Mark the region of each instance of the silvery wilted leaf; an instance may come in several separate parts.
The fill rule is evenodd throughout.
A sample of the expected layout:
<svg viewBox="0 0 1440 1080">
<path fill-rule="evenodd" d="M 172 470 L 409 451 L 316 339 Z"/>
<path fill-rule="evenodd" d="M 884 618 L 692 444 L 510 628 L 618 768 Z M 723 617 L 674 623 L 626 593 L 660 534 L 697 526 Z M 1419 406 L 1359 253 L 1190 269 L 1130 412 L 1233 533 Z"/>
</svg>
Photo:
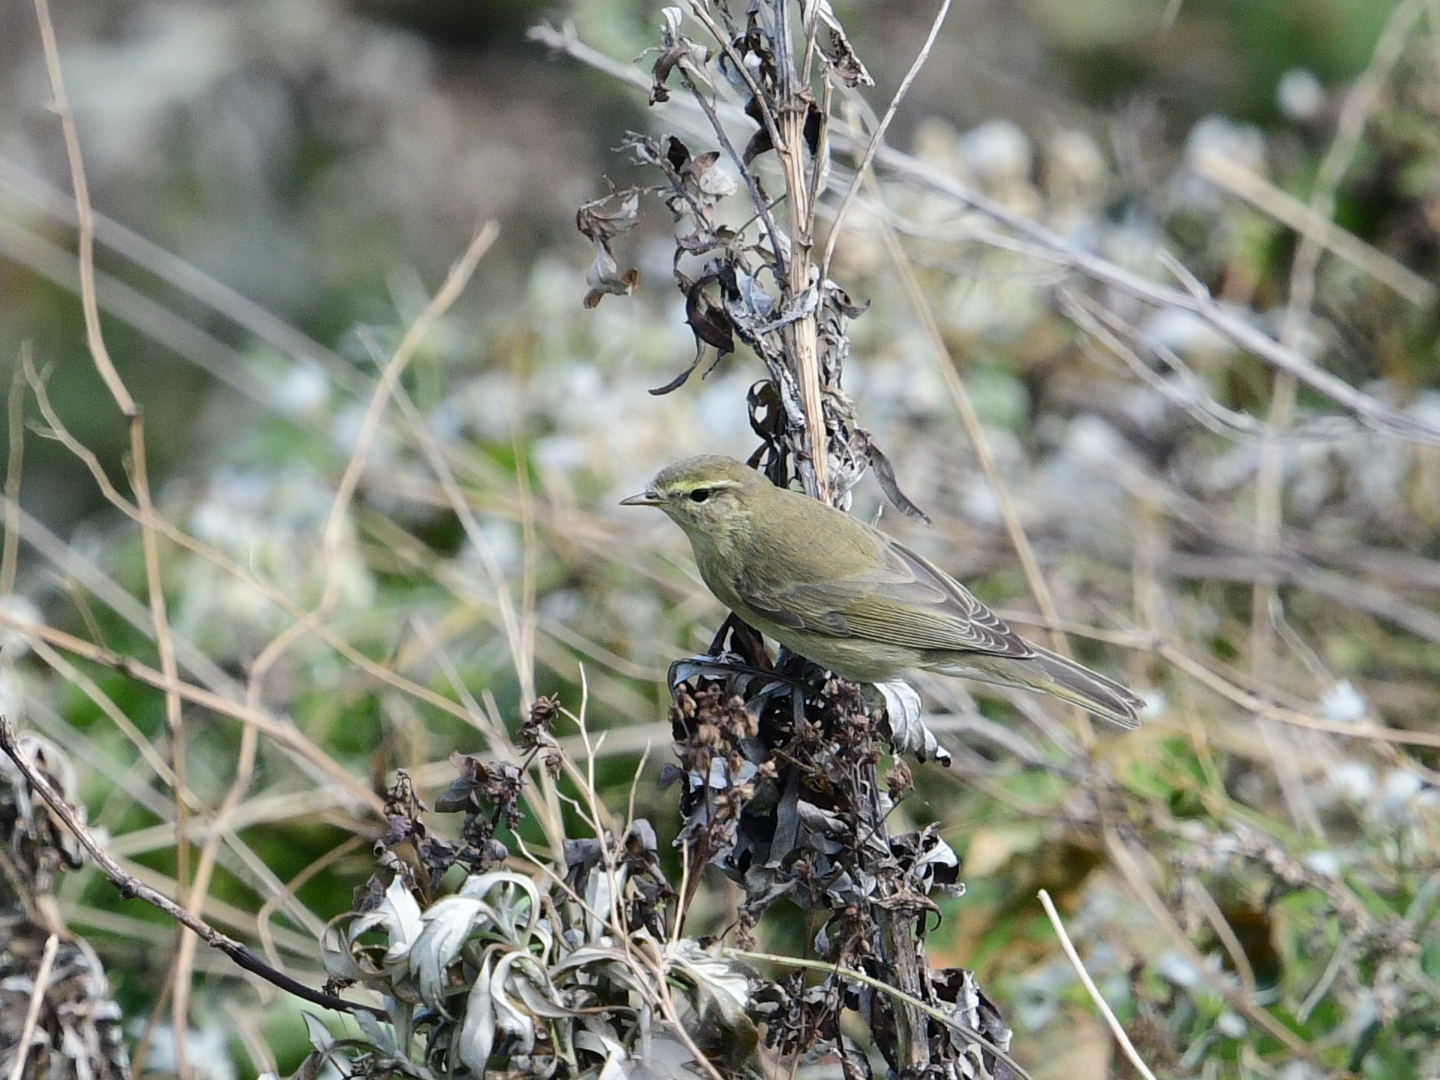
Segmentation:
<svg viewBox="0 0 1440 1080">
<path fill-rule="evenodd" d="M 302 1017 L 306 1027 L 308 1040 L 315 1050 L 322 1053 L 330 1050 L 334 1045 L 334 1037 L 320 1018 L 307 1011 L 302 1011 Z"/>
<path fill-rule="evenodd" d="M 467 877 L 456 895 L 472 899 L 490 898 L 490 905 L 494 912 L 496 929 L 509 940 L 518 945 L 524 945 L 536 930 L 541 910 L 539 894 L 531 878 L 508 870 L 497 870 Z M 520 899 L 522 894 L 529 901 L 524 910 L 528 920 L 522 932 L 517 924 L 521 910 Z"/>
<path fill-rule="evenodd" d="M 736 285 L 742 302 L 748 310 L 754 313 L 756 317 L 762 319 L 767 318 L 776 305 L 776 299 L 764 290 L 755 277 L 747 273 L 742 269 L 737 268 L 736 277 Z"/>
<path fill-rule="evenodd" d="M 518 1007 L 507 991 L 507 982 L 512 978 L 512 970 L 517 962 L 530 959 L 527 954 L 517 951 L 512 951 L 505 954 L 496 965 L 491 980 L 491 995 L 497 1028 L 517 1037 L 518 1041 L 517 1053 L 530 1054 L 534 1050 L 536 1038 L 534 1020 Z M 518 981 L 526 980 L 525 974 L 521 971 L 513 976 Z"/>
<path fill-rule="evenodd" d="M 571 971 L 583 971 L 588 978 L 601 976 L 622 984 L 637 994 L 645 995 L 650 992 L 647 985 L 630 966 L 632 961 L 622 950 L 613 946 L 588 945 L 571 952 L 565 959 L 551 969 L 551 977 L 557 979 Z"/>
<path fill-rule="evenodd" d="M 661 12 L 664 23 L 661 34 L 663 47 L 652 69 L 652 87 L 649 101 L 651 105 L 669 100 L 669 90 L 665 83 L 671 71 L 684 60 L 689 60 L 688 70 L 708 83 L 704 70 L 710 56 L 709 51 L 682 33 L 683 11 L 677 7 L 666 7 Z"/>
<path fill-rule="evenodd" d="M 321 939 L 321 954 L 328 973 L 338 978 L 366 979 L 376 976 L 380 972 L 362 956 L 358 961 L 355 956 L 355 944 L 361 935 L 377 927 L 382 927 L 388 940 L 384 961 L 390 967 L 403 964 L 421 929 L 421 913 L 418 905 L 401 876 L 397 875 L 387 888 L 383 898 L 375 909 L 350 919 L 342 936 L 339 927 L 348 917 L 342 916 L 327 927 Z"/>
<path fill-rule="evenodd" d="M 952 757 L 938 742 L 937 738 L 924 724 L 921 718 L 922 708 L 920 696 L 914 688 L 903 680 L 875 684 L 885 698 L 893 748 L 898 753 L 914 753 L 922 762 L 932 758 L 947 767 Z"/>
<path fill-rule="evenodd" d="M 714 999 L 725 1008 L 743 1009 L 748 1001 L 750 991 L 748 974 L 738 962 L 708 953 L 693 939 L 683 938 L 666 950 L 666 970 L 677 970 L 683 973 L 696 988 Z"/>
<path fill-rule="evenodd" d="M 727 169 L 713 161 L 702 171 L 698 164 L 695 170 L 700 191 L 714 199 L 720 199 L 734 194 L 738 188 L 738 181 Z"/>
<path fill-rule="evenodd" d="M 438 901 L 423 913 L 424 928 L 409 953 L 408 962 L 411 973 L 417 977 L 421 996 L 425 1003 L 449 1016 L 445 1008 L 446 968 L 458 955 L 476 924 L 497 922 L 493 909 L 484 902 L 466 897 L 452 896 Z"/>
<path fill-rule="evenodd" d="M 574 1011 L 563 1003 L 554 987 L 547 987 L 548 991 L 554 997 L 547 997 L 544 990 L 532 979 L 519 979 L 515 984 L 515 989 L 528 1012 L 533 1016 L 551 1020 L 568 1018 L 574 1016 Z"/>
<path fill-rule="evenodd" d="M 354 919 L 347 913 L 339 916 L 327 925 L 320 938 L 320 952 L 323 966 L 330 977 L 340 980 L 360 981 L 379 973 L 378 969 L 372 970 L 357 963 L 350 950 L 350 937 L 341 931 L 341 924 Z"/>
<path fill-rule="evenodd" d="M 887 457 L 874 442 L 867 432 L 865 438 L 867 445 L 867 456 L 881 487 L 891 502 L 895 506 L 908 516 L 928 526 L 932 524 L 931 520 L 918 505 L 908 498 L 899 487 L 893 468 Z"/>
<path fill-rule="evenodd" d="M 477 1076 L 482 1076 L 495 1042 L 495 1024 L 491 993 L 491 975 L 493 954 L 487 952 L 480 971 L 467 998 L 464 1021 L 458 1038 L 457 1051 L 460 1060 Z"/>
<path fill-rule="evenodd" d="M 383 1026 L 375 1015 L 365 1010 L 360 1010 L 353 1014 L 353 1018 L 361 1030 L 367 1042 L 388 1056 L 393 1057 L 400 1056 L 394 1040 L 393 1030 L 387 1026 Z"/>
<path fill-rule="evenodd" d="M 602 865 L 589 875 L 585 892 L 586 918 L 587 934 L 592 941 L 602 937 L 611 914 L 612 892 L 611 873 Z M 623 888 L 624 870 L 618 867 L 614 873 L 616 889 Z"/>
</svg>

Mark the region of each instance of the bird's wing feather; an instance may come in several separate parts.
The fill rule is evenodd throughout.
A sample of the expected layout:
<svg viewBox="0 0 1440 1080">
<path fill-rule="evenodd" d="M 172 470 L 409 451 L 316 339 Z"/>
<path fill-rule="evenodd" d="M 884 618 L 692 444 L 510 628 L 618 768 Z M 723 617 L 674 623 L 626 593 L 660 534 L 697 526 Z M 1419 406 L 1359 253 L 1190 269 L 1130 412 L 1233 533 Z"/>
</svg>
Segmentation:
<svg viewBox="0 0 1440 1080">
<path fill-rule="evenodd" d="M 852 577 L 825 583 L 790 583 L 744 580 L 737 583 L 740 600 L 779 626 L 841 637 L 865 639 L 929 650 L 961 650 L 1015 658 L 1034 658 L 1036 651 L 964 587 L 921 556 L 886 538 L 883 563 Z"/>
</svg>

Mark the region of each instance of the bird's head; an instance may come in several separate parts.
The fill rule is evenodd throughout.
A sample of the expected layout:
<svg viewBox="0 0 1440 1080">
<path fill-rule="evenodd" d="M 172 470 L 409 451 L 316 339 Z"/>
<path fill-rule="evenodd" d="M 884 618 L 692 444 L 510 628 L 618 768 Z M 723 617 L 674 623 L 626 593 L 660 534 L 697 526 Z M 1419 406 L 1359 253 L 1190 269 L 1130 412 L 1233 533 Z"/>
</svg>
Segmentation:
<svg viewBox="0 0 1440 1080">
<path fill-rule="evenodd" d="M 750 517 L 758 500 L 762 499 L 771 486 L 764 476 L 735 459 L 716 455 L 707 455 L 687 459 L 668 466 L 657 475 L 645 492 L 622 500 L 621 505 L 659 507 L 689 534 L 716 537 L 732 533 Z"/>
</svg>

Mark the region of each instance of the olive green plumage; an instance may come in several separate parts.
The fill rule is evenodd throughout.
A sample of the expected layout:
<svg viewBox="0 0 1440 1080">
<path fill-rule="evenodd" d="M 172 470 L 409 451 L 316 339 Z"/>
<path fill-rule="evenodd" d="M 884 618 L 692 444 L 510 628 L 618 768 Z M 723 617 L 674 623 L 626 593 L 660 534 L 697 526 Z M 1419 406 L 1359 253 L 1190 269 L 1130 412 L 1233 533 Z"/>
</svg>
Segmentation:
<svg viewBox="0 0 1440 1080">
<path fill-rule="evenodd" d="M 809 497 L 774 486 L 764 476 L 734 459 L 702 455 L 662 469 L 645 493 L 624 500 L 624 505 L 650 505 L 660 508 L 688 534 L 702 578 L 718 599 L 754 628 L 838 675 L 859 682 L 885 682 L 914 668 L 1038 691 L 1060 698 L 1126 727 L 1136 727 L 1143 702 L 1119 684 L 1025 640 L 949 575 L 875 528 Z"/>
</svg>

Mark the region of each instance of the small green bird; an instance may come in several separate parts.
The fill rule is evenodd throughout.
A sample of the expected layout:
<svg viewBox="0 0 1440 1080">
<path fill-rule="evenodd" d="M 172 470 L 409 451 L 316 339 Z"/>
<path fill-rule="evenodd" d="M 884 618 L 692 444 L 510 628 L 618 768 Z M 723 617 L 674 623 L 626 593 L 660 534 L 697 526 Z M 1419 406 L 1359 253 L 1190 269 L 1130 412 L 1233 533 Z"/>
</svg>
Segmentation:
<svg viewBox="0 0 1440 1080">
<path fill-rule="evenodd" d="M 1072 703 L 1127 728 L 1137 727 L 1144 702 L 1118 683 L 1025 640 L 949 575 L 880 531 L 810 497 L 774 486 L 760 473 L 731 458 L 710 455 L 687 459 L 663 469 L 644 493 L 623 500 L 621 505 L 656 506 L 687 533 L 703 580 L 718 599 L 754 628 L 843 678 L 866 683 L 887 682 L 914 668 L 1041 692 Z"/>
</svg>

